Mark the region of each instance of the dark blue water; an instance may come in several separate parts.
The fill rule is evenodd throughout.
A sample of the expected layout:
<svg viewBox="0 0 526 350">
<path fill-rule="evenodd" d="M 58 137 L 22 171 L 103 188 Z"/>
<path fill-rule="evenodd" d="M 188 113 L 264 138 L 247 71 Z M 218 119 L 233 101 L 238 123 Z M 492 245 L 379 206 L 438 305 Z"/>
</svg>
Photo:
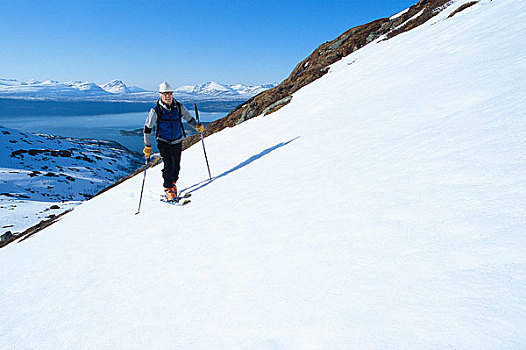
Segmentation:
<svg viewBox="0 0 526 350">
<path fill-rule="evenodd" d="M 14 116 L 0 116 L 0 125 L 11 128 L 30 133 L 41 133 L 67 137 L 95 139 L 116 141 L 133 151 L 141 152 L 144 146 L 142 134 L 129 136 L 122 135 L 121 130 L 129 131 L 142 129 L 148 113 L 147 109 L 146 111 L 138 113 L 111 114 L 78 116 L 76 115 L 70 116 L 66 115 L 62 116 L 26 116 L 22 115 Z M 227 114 L 227 112 L 199 112 L 201 122 L 211 122 L 221 118 Z"/>
</svg>

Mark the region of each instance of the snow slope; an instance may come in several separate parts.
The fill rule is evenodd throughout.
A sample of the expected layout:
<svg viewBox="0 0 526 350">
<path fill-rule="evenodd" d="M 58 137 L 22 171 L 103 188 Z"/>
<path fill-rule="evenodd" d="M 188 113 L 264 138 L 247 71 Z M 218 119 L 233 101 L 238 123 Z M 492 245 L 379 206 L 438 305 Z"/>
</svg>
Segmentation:
<svg viewBox="0 0 526 350">
<path fill-rule="evenodd" d="M 0 252 L 0 266 L 14 266 L 0 276 L 0 348 L 77 349 L 218 349 L 337 349 L 390 348 L 520 349 L 525 347 L 526 249 L 526 164 L 525 65 L 526 49 L 524 45 L 526 2 L 509 0 L 482 1 L 447 20 L 447 15 L 467 1 L 457 1 L 424 25 L 392 39 L 368 45 L 333 65 L 328 74 L 294 94 L 291 103 L 269 116 L 256 118 L 205 139 L 214 180 L 209 184 L 200 143 L 184 152 L 179 188 L 192 193 L 192 204 L 175 208 L 160 202 L 161 167 L 148 170 L 141 214 L 135 216 L 142 177 L 137 176 L 78 207 L 60 221 L 20 244 L 11 244 Z"/>
</svg>

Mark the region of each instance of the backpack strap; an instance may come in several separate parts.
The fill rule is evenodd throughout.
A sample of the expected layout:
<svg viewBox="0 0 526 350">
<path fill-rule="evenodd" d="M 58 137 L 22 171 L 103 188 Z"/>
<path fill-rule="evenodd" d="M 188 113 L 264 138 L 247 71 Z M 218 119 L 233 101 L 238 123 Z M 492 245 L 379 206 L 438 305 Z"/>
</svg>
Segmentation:
<svg viewBox="0 0 526 350">
<path fill-rule="evenodd" d="M 162 109 L 160 105 L 158 100 L 157 103 L 154 109 L 157 115 L 156 132 L 156 138 L 158 137 L 159 127 L 160 120 L 162 117 Z"/>
<path fill-rule="evenodd" d="M 187 137 L 186 134 L 182 120 L 181 105 L 175 98 L 174 99 L 178 113 L 180 123 L 183 135 L 183 138 L 185 138 Z"/>
</svg>

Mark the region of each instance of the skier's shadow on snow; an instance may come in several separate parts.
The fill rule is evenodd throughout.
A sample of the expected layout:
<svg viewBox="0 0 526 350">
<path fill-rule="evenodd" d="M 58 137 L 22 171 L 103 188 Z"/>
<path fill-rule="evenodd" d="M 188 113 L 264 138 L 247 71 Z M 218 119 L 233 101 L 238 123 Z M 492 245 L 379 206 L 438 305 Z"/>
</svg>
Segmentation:
<svg viewBox="0 0 526 350">
<path fill-rule="evenodd" d="M 244 161 L 231 169 L 226 171 L 219 175 L 206 180 L 200 182 L 184 189 L 179 193 L 183 194 L 192 193 L 199 190 L 204 187 L 208 185 L 212 182 L 216 180 L 226 176 L 244 167 L 259 159 L 275 150 L 287 145 L 292 142 L 299 138 L 299 136 L 286 142 L 282 142 L 272 147 L 268 148 Z"/>
</svg>

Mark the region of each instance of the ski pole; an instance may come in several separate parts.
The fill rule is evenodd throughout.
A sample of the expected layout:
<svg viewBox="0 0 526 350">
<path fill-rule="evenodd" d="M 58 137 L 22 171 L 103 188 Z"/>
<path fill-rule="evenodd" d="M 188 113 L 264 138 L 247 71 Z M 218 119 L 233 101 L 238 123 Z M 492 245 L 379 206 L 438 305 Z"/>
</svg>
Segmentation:
<svg viewBox="0 0 526 350">
<path fill-rule="evenodd" d="M 139 202 L 138 211 L 134 214 L 136 215 L 140 213 L 141 204 L 142 200 L 143 193 L 145 182 L 146 175 L 146 171 L 149 160 L 149 158 L 146 158 L 144 173 L 144 175 L 142 183 L 140 198 Z"/>
<path fill-rule="evenodd" d="M 209 176 L 209 180 L 212 180 L 211 173 L 208 160 L 207 157 L 204 141 L 203 133 L 201 132 L 200 134 L 203 147 L 204 154 Z M 197 121 L 200 125 L 198 110 L 197 105 L 198 104 L 194 103 L 196 117 L 197 119 Z"/>
</svg>

